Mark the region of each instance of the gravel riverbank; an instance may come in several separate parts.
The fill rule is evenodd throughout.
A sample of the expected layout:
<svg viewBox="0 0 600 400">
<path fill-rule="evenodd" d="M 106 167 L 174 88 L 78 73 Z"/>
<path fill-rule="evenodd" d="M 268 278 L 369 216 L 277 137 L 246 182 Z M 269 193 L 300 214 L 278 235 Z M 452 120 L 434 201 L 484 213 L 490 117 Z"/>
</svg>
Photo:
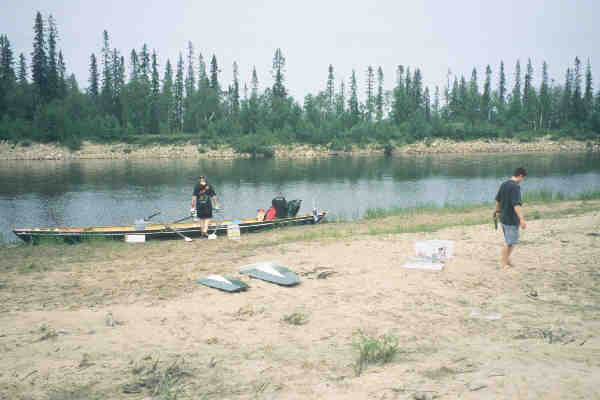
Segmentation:
<svg viewBox="0 0 600 400">
<path fill-rule="evenodd" d="M 190 143 L 178 145 L 157 145 L 141 146 L 122 143 L 112 144 L 100 144 L 84 141 L 80 150 L 73 151 L 55 144 L 33 143 L 26 147 L 6 142 L 0 142 L 0 160 L 67 160 L 90 159 L 198 159 L 206 158 L 227 159 L 250 157 L 250 155 L 237 153 L 230 147 L 221 147 L 217 149 L 210 149 Z M 393 147 L 393 154 L 476 154 L 481 153 L 584 152 L 589 151 L 596 152 L 600 151 L 600 143 L 585 142 L 570 140 L 552 140 L 548 137 L 532 142 L 522 143 L 517 140 L 482 140 L 459 142 L 441 139 Z M 381 155 L 384 151 L 383 146 L 371 145 L 360 148 L 355 145 L 351 151 L 336 151 L 323 146 L 300 145 L 278 145 L 273 148 L 275 158 L 309 158 L 348 155 Z"/>
</svg>

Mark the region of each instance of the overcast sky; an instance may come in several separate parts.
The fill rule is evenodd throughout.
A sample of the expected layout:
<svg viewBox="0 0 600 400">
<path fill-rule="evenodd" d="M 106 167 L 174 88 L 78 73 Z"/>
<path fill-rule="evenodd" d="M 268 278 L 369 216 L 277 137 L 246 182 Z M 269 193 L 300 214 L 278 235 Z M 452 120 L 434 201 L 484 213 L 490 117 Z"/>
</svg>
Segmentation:
<svg viewBox="0 0 600 400">
<path fill-rule="evenodd" d="M 87 87 L 89 56 L 93 51 L 98 57 L 102 44 L 102 30 L 109 31 L 112 47 L 118 48 L 128 61 L 131 48 L 140 49 L 144 42 L 158 53 L 161 72 L 168 57 L 174 65 L 180 51 L 185 54 L 188 40 L 193 42 L 197 56 L 200 51 L 208 63 L 214 53 L 221 69 L 219 80 L 225 88 L 232 80 L 232 62 L 238 62 L 241 81 L 249 84 L 252 67 L 256 66 L 261 88 L 273 84 L 270 72 L 274 50 L 280 47 L 286 60 L 286 85 L 298 102 L 309 92 L 315 94 L 325 89 L 329 63 L 334 67 L 337 91 L 341 78 L 348 82 L 352 69 L 356 70 L 361 98 L 364 92 L 365 72 L 369 65 L 383 67 L 386 90 L 394 87 L 396 67 L 400 64 L 421 69 L 425 84 L 431 87 L 445 85 L 447 71 L 470 78 L 473 67 L 477 68 L 481 88 L 486 64 L 490 64 L 493 72 L 493 87 L 497 85 L 498 64 L 503 59 L 510 89 L 515 65 L 519 58 L 524 73 L 528 58 L 532 59 L 536 77 L 534 84 L 538 88 L 541 65 L 544 60 L 549 64 L 550 77 L 562 84 L 566 70 L 578 55 L 585 65 L 590 58 L 596 89 L 600 86 L 600 22 L 600 0 L 526 0 L 480 1 L 470 0 L 442 1 L 312 0 L 294 1 L 276 0 L 204 1 L 104 0 L 100 1 L 78 0 L 0 0 L 0 33 L 8 35 L 16 57 L 22 51 L 29 60 L 32 46 L 35 11 L 54 15 L 60 37 L 59 46 L 63 52 L 69 72 L 74 72 L 81 87 Z"/>
</svg>

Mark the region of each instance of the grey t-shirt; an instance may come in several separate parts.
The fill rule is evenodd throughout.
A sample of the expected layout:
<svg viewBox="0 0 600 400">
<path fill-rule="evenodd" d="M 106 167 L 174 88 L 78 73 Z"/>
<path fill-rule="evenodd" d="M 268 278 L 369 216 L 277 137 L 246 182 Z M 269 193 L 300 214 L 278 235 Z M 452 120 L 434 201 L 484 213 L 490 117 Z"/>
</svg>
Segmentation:
<svg viewBox="0 0 600 400">
<path fill-rule="evenodd" d="M 495 198 L 495 200 L 500 202 L 500 221 L 506 225 L 513 225 L 520 226 L 520 220 L 514 209 L 514 205 L 522 205 L 520 185 L 511 179 L 502 183 Z"/>
</svg>

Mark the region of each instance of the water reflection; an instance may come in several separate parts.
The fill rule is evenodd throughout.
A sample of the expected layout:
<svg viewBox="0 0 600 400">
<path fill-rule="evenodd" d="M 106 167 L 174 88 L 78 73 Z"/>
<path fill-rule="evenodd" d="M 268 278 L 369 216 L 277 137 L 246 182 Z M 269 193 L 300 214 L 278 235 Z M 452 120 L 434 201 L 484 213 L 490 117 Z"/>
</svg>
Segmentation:
<svg viewBox="0 0 600 400">
<path fill-rule="evenodd" d="M 282 193 L 289 199 L 303 198 L 302 212 L 310 210 L 314 199 L 320 209 L 329 209 L 333 217 L 358 218 L 367 208 L 396 206 L 407 207 L 428 202 L 439 204 L 481 203 L 491 201 L 500 182 L 508 176 L 516 166 L 525 166 L 530 173 L 523 186 L 523 191 L 545 189 L 571 194 L 600 189 L 600 154 L 542 154 L 459 156 L 446 155 L 434 156 L 351 157 L 299 160 L 96 160 L 67 162 L 47 161 L 18 161 L 0 162 L 0 231 L 6 241 L 15 239 L 10 232 L 14 227 L 72 225 L 131 224 L 135 220 L 151 213 L 154 208 L 164 212 L 160 217 L 166 222 L 182 217 L 189 209 L 192 188 L 198 176 L 207 175 L 216 189 L 220 203 L 225 206 L 224 218 L 254 215 L 257 208 L 268 206 L 275 195 Z"/>
</svg>

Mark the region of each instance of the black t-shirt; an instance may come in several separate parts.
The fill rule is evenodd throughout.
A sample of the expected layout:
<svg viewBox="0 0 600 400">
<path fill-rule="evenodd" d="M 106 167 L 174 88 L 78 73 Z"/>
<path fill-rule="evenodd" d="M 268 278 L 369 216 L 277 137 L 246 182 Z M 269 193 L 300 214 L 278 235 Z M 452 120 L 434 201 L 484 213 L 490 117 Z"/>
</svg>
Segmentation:
<svg viewBox="0 0 600 400">
<path fill-rule="evenodd" d="M 211 198 L 217 195 L 210 184 L 203 185 L 199 183 L 194 186 L 193 196 L 197 196 L 196 204 L 196 208 L 208 207 L 212 207 L 212 203 Z"/>
<path fill-rule="evenodd" d="M 500 202 L 500 221 L 506 225 L 520 225 L 520 219 L 514 210 L 514 206 L 522 204 L 520 187 L 519 184 L 512 180 L 505 181 L 500 187 L 496 196 L 495 200 Z"/>
</svg>

